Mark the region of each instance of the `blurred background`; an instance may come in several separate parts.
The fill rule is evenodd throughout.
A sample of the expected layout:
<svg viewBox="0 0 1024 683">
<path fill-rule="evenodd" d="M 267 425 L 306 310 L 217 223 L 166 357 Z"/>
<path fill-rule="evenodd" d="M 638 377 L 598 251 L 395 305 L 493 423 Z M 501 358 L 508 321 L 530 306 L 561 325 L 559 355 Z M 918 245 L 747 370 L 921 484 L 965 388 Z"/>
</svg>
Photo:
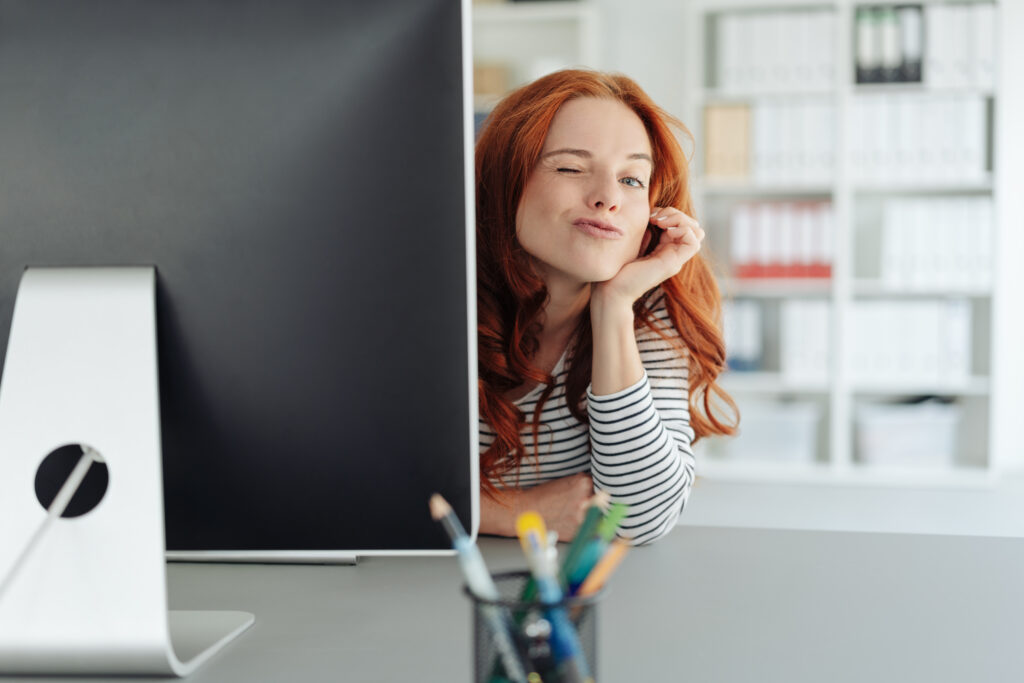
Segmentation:
<svg viewBox="0 0 1024 683">
<path fill-rule="evenodd" d="M 722 288 L 729 369 L 721 381 L 740 406 L 742 421 L 739 436 L 699 443 L 699 482 L 733 482 L 757 489 L 763 483 L 849 488 L 850 484 L 893 490 L 993 490 L 1024 467 L 1024 433 L 1017 412 L 1024 404 L 1024 329 L 1017 297 L 1024 289 L 1016 254 L 1024 254 L 1024 206 L 1018 189 L 1024 182 L 1024 51 L 1008 37 L 1024 28 L 1024 2 L 861 3 L 850 0 L 703 0 L 532 0 L 476 0 L 473 5 L 475 105 L 478 126 L 498 99 L 512 88 L 556 69 L 581 66 L 626 73 L 690 130 L 693 139 L 681 137 L 689 157 L 696 214 L 709 235 L 705 244 Z"/>
</svg>

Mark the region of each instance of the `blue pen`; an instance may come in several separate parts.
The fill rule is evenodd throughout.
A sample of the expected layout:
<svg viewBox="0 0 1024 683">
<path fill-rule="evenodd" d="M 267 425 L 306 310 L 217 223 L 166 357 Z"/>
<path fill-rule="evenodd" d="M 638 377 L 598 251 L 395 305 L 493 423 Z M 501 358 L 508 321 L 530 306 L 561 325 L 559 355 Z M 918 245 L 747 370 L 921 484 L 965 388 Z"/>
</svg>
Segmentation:
<svg viewBox="0 0 1024 683">
<path fill-rule="evenodd" d="M 480 598 L 491 601 L 499 601 L 500 595 L 477 547 L 466 533 L 462 525 L 448 503 L 438 494 L 434 494 L 430 500 L 431 515 L 435 521 L 440 521 L 451 538 L 469 589 Z M 484 604 L 479 608 L 487 621 L 508 678 L 515 683 L 528 683 L 528 678 L 511 634 L 511 616 L 495 604 Z"/>
<path fill-rule="evenodd" d="M 548 551 L 546 529 L 542 518 L 536 512 L 524 512 L 517 520 L 517 531 L 535 580 L 542 603 L 549 605 L 558 605 L 564 596 L 557 577 L 557 562 Z M 592 683 L 593 679 L 590 674 L 577 631 L 570 620 L 564 607 L 552 607 L 547 610 L 547 618 L 551 625 L 551 640 L 553 653 L 563 672 L 565 683 Z"/>
</svg>

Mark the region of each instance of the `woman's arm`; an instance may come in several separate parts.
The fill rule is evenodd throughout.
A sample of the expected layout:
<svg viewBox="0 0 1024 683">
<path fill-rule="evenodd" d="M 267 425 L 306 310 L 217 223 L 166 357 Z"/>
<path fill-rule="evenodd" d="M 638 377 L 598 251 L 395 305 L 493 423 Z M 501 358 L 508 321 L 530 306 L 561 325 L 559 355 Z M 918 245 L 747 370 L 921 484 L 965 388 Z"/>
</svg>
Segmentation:
<svg viewBox="0 0 1024 683">
<path fill-rule="evenodd" d="M 587 399 L 591 445 L 592 474 L 596 488 L 607 491 L 613 500 L 630 506 L 629 513 L 620 528 L 620 535 L 635 544 L 648 543 L 664 535 L 673 528 L 688 497 L 693 482 L 695 462 L 691 446 L 694 434 L 689 422 L 686 362 L 672 344 L 651 333 L 634 342 L 645 369 L 640 379 L 632 385 L 612 394 L 600 395 L 591 387 Z"/>
<path fill-rule="evenodd" d="M 487 492 L 481 489 L 480 512 L 480 533 L 494 535 L 515 537 L 517 516 L 527 510 L 538 512 L 545 521 L 548 529 L 558 531 L 560 541 L 571 541 L 583 519 L 589 499 L 593 496 L 594 488 L 590 475 L 581 473 L 556 479 L 529 489 L 509 489 L 502 492 L 502 500 L 496 500 Z"/>
<path fill-rule="evenodd" d="M 668 532 L 676 522 L 693 482 L 694 460 L 691 447 L 693 437 L 687 405 L 687 374 L 684 360 L 672 344 L 653 334 L 647 336 L 643 355 L 635 332 L 633 304 L 644 292 L 673 276 L 698 251 L 705 233 L 692 218 L 673 208 L 658 208 L 652 216 L 652 224 L 665 229 L 657 250 L 624 266 L 614 279 L 594 285 L 590 305 L 593 340 L 592 381 L 588 396 L 593 478 L 597 487 L 610 493 L 613 500 L 630 505 L 630 511 L 620 530 L 620 535 L 637 544 L 649 542 Z M 655 311 L 667 334 L 674 333 L 663 305 Z M 656 402 L 651 379 L 657 382 L 660 399 Z M 647 371 L 648 355 L 653 368 Z"/>
</svg>

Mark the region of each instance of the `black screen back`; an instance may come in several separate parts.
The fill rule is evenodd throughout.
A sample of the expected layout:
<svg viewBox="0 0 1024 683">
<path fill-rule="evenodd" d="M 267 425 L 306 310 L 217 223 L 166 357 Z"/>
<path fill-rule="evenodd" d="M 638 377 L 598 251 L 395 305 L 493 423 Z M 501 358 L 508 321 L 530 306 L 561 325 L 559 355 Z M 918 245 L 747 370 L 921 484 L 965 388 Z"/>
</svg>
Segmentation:
<svg viewBox="0 0 1024 683">
<path fill-rule="evenodd" d="M 6 348 L 17 283 L 25 266 L 156 265 L 158 277 L 158 324 L 167 544 L 170 550 L 426 549 L 450 546 L 428 514 L 427 497 L 440 490 L 469 523 L 475 417 L 469 414 L 476 369 L 470 367 L 467 250 L 461 8 L 459 0 L 89 0 L 2 0 L 0 15 L 0 359 Z"/>
</svg>

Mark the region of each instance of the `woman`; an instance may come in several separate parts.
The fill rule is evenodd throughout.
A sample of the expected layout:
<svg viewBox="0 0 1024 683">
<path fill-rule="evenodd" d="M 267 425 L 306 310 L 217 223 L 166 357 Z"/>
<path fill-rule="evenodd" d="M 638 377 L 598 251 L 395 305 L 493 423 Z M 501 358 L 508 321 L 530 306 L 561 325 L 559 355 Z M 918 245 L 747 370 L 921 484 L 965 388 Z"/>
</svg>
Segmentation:
<svg viewBox="0 0 1024 683">
<path fill-rule="evenodd" d="M 651 542 L 672 529 L 687 499 L 694 477 L 693 442 L 704 435 L 733 433 L 735 420 L 722 421 L 714 397 L 735 413 L 734 403 L 714 384 L 726 358 L 719 325 L 720 296 L 708 266 L 698 253 L 705 234 L 692 215 L 685 157 L 668 124 L 682 125 L 659 109 L 635 83 L 624 76 L 569 70 L 548 75 L 508 95 L 488 117 L 476 146 L 478 285 L 478 339 L 480 375 L 481 533 L 513 536 L 518 512 L 537 510 L 564 541 L 571 539 L 596 488 L 631 507 L 619 535 L 636 544 Z"/>
</svg>

